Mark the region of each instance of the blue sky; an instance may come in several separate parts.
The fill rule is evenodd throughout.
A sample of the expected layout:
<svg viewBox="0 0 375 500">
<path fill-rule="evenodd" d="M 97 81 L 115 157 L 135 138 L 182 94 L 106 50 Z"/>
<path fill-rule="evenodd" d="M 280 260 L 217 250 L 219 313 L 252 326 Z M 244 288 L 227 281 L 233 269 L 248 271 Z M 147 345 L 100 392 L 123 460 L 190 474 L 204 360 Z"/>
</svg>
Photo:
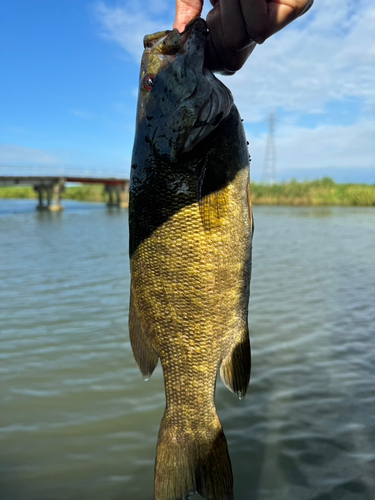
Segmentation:
<svg viewBox="0 0 375 500">
<path fill-rule="evenodd" d="M 139 65 L 143 34 L 171 28 L 174 15 L 174 0 L 147 1 L 25 0 L 2 1 L 0 8 L 0 165 L 50 165 L 59 168 L 64 165 L 105 169 L 128 176 L 133 142 Z M 312 178 L 328 175 L 341 182 L 375 182 L 375 7 L 372 0 L 315 0 L 315 4 L 308 14 L 256 48 L 244 68 L 234 76 L 223 78 L 224 83 L 232 90 L 246 129 L 252 161 L 252 178 L 260 181 L 264 157 L 269 113 L 273 108 L 276 118 L 276 166 L 278 180 Z"/>
</svg>

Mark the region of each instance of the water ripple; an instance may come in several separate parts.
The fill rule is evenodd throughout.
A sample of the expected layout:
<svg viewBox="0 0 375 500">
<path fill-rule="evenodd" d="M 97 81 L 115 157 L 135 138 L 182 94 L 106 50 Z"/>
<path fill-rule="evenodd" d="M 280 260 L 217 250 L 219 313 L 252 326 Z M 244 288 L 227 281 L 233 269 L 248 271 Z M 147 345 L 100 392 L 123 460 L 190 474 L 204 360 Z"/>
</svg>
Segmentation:
<svg viewBox="0 0 375 500">
<path fill-rule="evenodd" d="M 127 499 L 148 500 L 152 499 L 154 459 L 158 428 L 164 409 L 163 380 L 160 365 L 149 382 L 144 383 L 132 356 L 127 327 L 129 288 L 127 211 L 112 212 L 101 206 L 67 201 L 64 214 L 38 214 L 30 201 L 0 200 L 0 316 L 1 320 L 0 343 L 0 500 Z M 257 228 L 254 244 L 253 278 L 249 316 L 253 358 L 252 377 L 248 396 L 241 402 L 218 381 L 216 404 L 228 441 L 234 471 L 236 500 L 372 500 L 375 496 L 375 415 L 373 326 L 375 322 L 375 262 L 373 256 L 375 209 L 323 208 L 254 207 Z"/>
</svg>

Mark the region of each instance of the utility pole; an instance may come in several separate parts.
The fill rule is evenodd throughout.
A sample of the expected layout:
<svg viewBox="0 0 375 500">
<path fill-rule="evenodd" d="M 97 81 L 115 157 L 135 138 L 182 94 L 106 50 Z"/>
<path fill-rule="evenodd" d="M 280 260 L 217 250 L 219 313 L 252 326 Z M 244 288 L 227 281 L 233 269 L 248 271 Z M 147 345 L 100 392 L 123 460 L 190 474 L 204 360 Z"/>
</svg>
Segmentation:
<svg viewBox="0 0 375 500">
<path fill-rule="evenodd" d="M 272 184 L 276 182 L 276 160 L 275 143 L 274 134 L 275 114 L 272 109 L 269 116 L 269 127 L 266 145 L 265 155 L 264 160 L 262 174 L 262 183 Z"/>
</svg>

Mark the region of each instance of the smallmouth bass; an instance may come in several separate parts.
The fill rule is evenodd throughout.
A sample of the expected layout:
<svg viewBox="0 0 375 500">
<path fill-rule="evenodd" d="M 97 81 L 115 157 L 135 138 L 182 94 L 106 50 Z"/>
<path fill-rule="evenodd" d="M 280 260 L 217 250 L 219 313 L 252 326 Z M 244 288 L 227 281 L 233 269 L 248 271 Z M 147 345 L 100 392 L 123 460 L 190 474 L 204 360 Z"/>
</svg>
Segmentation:
<svg viewBox="0 0 375 500">
<path fill-rule="evenodd" d="M 131 292 L 129 316 L 130 338 L 135 359 L 144 377 L 150 377 L 160 359 L 164 375 L 166 407 L 159 431 L 155 469 L 155 500 L 180 500 L 195 492 L 207 500 L 233 500 L 233 478 L 226 440 L 214 404 L 217 370 L 227 387 L 241 397 L 245 396 L 250 378 L 250 347 L 248 329 L 248 309 L 250 282 L 253 221 L 250 197 L 249 157 L 242 123 L 230 92 L 204 65 L 204 55 L 207 32 L 206 22 L 199 18 L 189 23 L 181 35 L 176 29 L 145 36 L 141 69 L 136 132 L 132 161 L 129 205 Z"/>
</svg>

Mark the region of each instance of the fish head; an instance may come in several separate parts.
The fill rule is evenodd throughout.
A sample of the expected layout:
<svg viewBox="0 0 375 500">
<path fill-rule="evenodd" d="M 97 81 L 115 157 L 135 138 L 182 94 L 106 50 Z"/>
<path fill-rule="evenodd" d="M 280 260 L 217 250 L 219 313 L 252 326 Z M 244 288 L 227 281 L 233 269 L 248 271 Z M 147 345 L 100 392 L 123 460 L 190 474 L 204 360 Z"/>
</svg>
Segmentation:
<svg viewBox="0 0 375 500">
<path fill-rule="evenodd" d="M 137 120 L 137 131 L 142 135 L 142 139 L 151 145 L 153 154 L 169 164 L 176 163 L 180 155 L 193 150 L 195 146 L 212 132 L 229 113 L 233 104 L 233 98 L 229 90 L 204 66 L 205 48 L 207 37 L 207 27 L 204 19 L 196 18 L 187 25 L 185 31 L 180 34 L 176 29 L 148 35 L 144 38 L 144 49 L 141 65 Z"/>
</svg>

